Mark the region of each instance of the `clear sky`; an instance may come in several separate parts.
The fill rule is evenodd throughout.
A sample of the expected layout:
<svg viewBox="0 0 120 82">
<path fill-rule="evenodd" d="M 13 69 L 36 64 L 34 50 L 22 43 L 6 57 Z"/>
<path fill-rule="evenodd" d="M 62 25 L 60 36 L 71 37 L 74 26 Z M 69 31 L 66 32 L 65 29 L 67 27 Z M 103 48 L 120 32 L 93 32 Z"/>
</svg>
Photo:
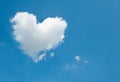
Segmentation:
<svg viewBox="0 0 120 82">
<path fill-rule="evenodd" d="M 120 0 L 13 0 L 15 1 L 9 0 L 0 0 L 0 56 L 0 81 L 3 82 L 120 82 Z M 65 19 L 68 25 L 66 30 L 65 31 L 65 35 L 64 42 L 55 49 L 49 50 L 44 60 L 40 61 L 36 63 L 32 60 L 32 58 L 25 54 L 19 47 L 19 43 L 14 39 L 13 32 L 12 23 L 11 25 L 10 19 L 14 17 L 17 12 L 28 12 L 33 14 L 37 16 L 37 21 L 41 22 L 48 17 L 54 17 L 58 16 L 63 18 Z M 52 57 L 49 57 L 49 53 L 50 53 L 53 52 Z"/>
</svg>

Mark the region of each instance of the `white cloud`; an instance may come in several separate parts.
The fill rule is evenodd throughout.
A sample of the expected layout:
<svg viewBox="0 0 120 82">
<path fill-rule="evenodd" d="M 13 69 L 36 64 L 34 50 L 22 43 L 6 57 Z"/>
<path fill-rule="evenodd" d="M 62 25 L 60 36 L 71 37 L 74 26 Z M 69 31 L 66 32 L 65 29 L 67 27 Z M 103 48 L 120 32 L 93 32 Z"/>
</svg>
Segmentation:
<svg viewBox="0 0 120 82">
<path fill-rule="evenodd" d="M 54 57 L 55 53 L 53 51 L 50 55 L 50 57 Z"/>
<path fill-rule="evenodd" d="M 20 50 L 21 48 L 24 52 L 26 54 L 30 57 L 35 61 L 37 62 L 43 59 L 42 57 L 38 58 L 39 56 L 38 54 L 41 52 L 43 54 L 42 52 L 50 50 L 56 48 L 62 41 L 63 43 L 64 36 L 65 38 L 64 32 L 65 34 L 65 30 L 67 26 L 67 24 L 65 20 L 64 20 L 60 17 L 50 17 L 46 18 L 43 22 L 39 23 L 36 22 L 38 22 L 35 15 L 27 12 L 19 12 L 9 21 L 11 21 L 13 25 L 12 25 L 14 32 L 13 30 L 14 38 L 15 40 L 20 43 Z"/>
<path fill-rule="evenodd" d="M 80 56 L 75 56 L 75 60 L 80 61 Z"/>
</svg>

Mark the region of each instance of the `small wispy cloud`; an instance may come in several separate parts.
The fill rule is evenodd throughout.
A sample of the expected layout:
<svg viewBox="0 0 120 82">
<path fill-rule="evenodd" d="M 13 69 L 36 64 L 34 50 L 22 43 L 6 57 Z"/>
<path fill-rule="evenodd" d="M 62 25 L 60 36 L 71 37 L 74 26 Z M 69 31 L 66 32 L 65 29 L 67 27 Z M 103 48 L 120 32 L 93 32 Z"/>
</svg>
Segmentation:
<svg viewBox="0 0 120 82">
<path fill-rule="evenodd" d="M 82 63 L 85 64 L 89 63 L 88 62 L 88 60 L 86 60 Z"/>
<path fill-rule="evenodd" d="M 79 56 L 79 55 L 75 56 L 74 55 L 74 60 L 70 63 L 65 64 L 65 67 L 63 67 L 67 70 L 71 69 L 76 70 L 78 69 L 83 65 L 88 63 L 88 60 Z"/>
<path fill-rule="evenodd" d="M 65 66 L 66 71 L 67 70 L 69 69 L 69 65 L 67 63 Z"/>
<path fill-rule="evenodd" d="M 33 60 L 37 63 L 39 61 L 44 60 L 42 59 L 46 60 L 45 59 L 46 54 L 44 53 L 35 58 L 37 60 Z"/>
<path fill-rule="evenodd" d="M 51 58 L 55 56 L 55 53 L 53 52 L 51 52 L 50 55 Z"/>
<path fill-rule="evenodd" d="M 75 56 L 74 59 L 78 61 L 80 61 L 80 56 Z"/>
<path fill-rule="evenodd" d="M 74 69 L 78 69 L 79 68 L 78 65 L 73 64 L 72 67 Z"/>
<path fill-rule="evenodd" d="M 75 70 L 79 68 L 79 66 L 74 63 L 72 64 L 66 64 L 65 66 L 65 70 Z"/>
</svg>

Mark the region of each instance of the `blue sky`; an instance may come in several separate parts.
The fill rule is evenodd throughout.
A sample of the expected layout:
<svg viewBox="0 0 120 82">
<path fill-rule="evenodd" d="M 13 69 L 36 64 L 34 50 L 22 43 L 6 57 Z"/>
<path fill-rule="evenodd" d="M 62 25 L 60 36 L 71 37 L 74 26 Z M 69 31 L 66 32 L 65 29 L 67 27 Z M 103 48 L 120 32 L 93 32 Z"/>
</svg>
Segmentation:
<svg viewBox="0 0 120 82">
<path fill-rule="evenodd" d="M 30 0 L 19 0 L 15 1 L 5 0 L 1 0 L 0 3 L 0 11 L 1 9 L 0 16 L 0 81 L 2 82 L 6 81 L 11 82 L 120 82 L 120 46 L 120 1 L 118 0 Z M 41 22 L 42 21 L 46 18 L 49 17 L 54 17 L 58 16 L 63 17 L 66 21 L 68 25 L 66 31 L 65 29 L 65 34 L 64 43 L 63 43 L 55 49 L 50 50 L 48 53 L 53 52 L 56 54 L 53 58 L 49 58 L 47 54 L 46 60 L 41 61 L 37 63 L 33 62 L 33 60 L 25 54 L 23 52 L 19 47 L 19 43 L 15 41 L 12 32 L 13 34 L 12 24 L 10 23 L 10 19 L 18 12 L 27 12 L 32 13 L 37 16 L 37 20 Z M 80 56 L 80 60 L 79 61 L 75 60 L 74 56 Z M 83 62 L 87 61 L 87 63 Z M 76 67 L 72 66 L 75 65 Z"/>
</svg>

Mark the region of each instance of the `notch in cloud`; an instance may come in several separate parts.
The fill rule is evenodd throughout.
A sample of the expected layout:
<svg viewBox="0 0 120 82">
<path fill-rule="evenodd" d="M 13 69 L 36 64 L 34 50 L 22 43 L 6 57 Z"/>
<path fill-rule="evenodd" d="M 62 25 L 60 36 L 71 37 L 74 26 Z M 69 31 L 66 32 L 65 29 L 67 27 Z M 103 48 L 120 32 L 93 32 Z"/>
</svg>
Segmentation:
<svg viewBox="0 0 120 82">
<path fill-rule="evenodd" d="M 50 17 L 46 18 L 43 22 L 39 23 L 36 22 L 38 22 L 35 15 L 27 12 L 19 12 L 9 21 L 12 23 L 14 39 L 20 44 L 20 50 L 21 48 L 24 52 L 26 54 L 30 57 L 36 62 L 40 61 L 46 56 L 44 52 L 46 52 L 50 50 L 55 48 L 62 43 L 65 37 L 65 35 L 64 34 L 67 27 L 67 22 L 61 17 Z M 52 53 L 51 57 L 54 56 Z"/>
</svg>

